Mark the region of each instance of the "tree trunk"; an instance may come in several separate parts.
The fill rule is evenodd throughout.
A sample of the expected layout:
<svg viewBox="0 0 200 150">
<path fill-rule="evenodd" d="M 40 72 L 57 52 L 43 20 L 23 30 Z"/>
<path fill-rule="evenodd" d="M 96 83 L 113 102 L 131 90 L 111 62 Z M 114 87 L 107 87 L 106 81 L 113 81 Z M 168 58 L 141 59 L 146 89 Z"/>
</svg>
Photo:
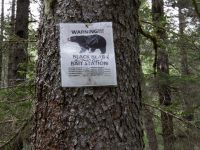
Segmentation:
<svg viewBox="0 0 200 150">
<path fill-rule="evenodd" d="M 10 22 L 11 28 L 11 33 L 14 33 L 15 25 L 15 10 L 16 4 L 16 0 L 12 0 L 11 14 L 11 24 Z"/>
<path fill-rule="evenodd" d="M 180 46 L 179 44 L 181 51 L 181 71 L 183 75 L 189 75 L 188 59 L 187 54 L 187 50 L 184 44 L 184 31 L 186 26 L 186 22 L 185 17 L 182 11 L 183 8 L 180 8 L 180 5 L 179 7 L 179 32 L 181 36 L 180 39 L 180 44 L 179 42 Z"/>
<path fill-rule="evenodd" d="M 188 63 L 188 49 L 186 44 L 187 42 L 184 37 L 184 32 L 187 25 L 186 22 L 186 18 L 183 12 L 184 6 L 182 3 L 183 2 L 179 0 L 178 3 L 179 1 L 178 9 L 179 7 L 179 15 L 178 13 L 179 19 L 179 32 L 180 36 L 178 45 L 180 50 L 181 64 L 181 74 L 184 82 L 182 83 L 181 88 L 182 93 L 181 94 L 181 99 L 184 103 L 184 115 L 183 117 L 188 121 L 193 121 L 194 117 L 193 102 L 194 101 L 192 97 L 193 97 L 193 87 L 192 87 L 190 82 L 187 79 L 191 74 Z M 179 147 L 180 148 L 183 150 L 188 150 L 186 149 L 194 150 L 193 137 L 194 133 L 193 128 L 191 128 L 188 124 L 188 128 L 182 128 L 182 131 L 177 133 L 178 134 L 177 143 L 180 142 Z"/>
<path fill-rule="evenodd" d="M 144 123 L 147 136 L 149 146 L 149 150 L 158 150 L 158 144 L 156 135 L 155 131 L 155 127 L 153 119 L 153 113 L 148 107 L 144 107 Z"/>
<path fill-rule="evenodd" d="M 149 108 L 144 103 L 143 105 L 143 117 L 144 127 L 147 137 L 148 143 L 149 144 L 144 147 L 148 150 L 158 150 L 158 143 L 156 133 L 156 126 L 154 124 L 154 114 L 155 112 Z M 142 91 L 142 101 L 149 103 L 153 102 L 151 98 L 149 99 L 147 98 L 151 97 L 151 94 L 153 93 L 149 92 L 149 87 L 147 87 L 148 83 L 145 83 L 145 81 L 144 72 L 142 75 L 142 81 L 141 85 Z"/>
<path fill-rule="evenodd" d="M 2 60 L 3 56 L 3 50 L 4 50 L 3 46 L 3 42 L 4 34 L 3 36 L 4 26 L 4 0 L 1 0 L 1 7 L 2 5 L 1 10 L 1 25 L 0 40 L 0 50 L 1 48 L 0 55 L 0 79 L 1 79 L 2 65 L 2 64 L 3 58 Z M 1 82 L 0 86 L 3 86 L 3 82 L 2 84 Z M 2 80 L 0 81 L 2 82 Z"/>
<path fill-rule="evenodd" d="M 25 79 L 26 73 L 25 75 L 26 69 L 26 67 L 22 67 L 22 63 L 24 66 L 27 61 L 27 50 L 28 44 L 26 41 L 28 38 L 28 25 L 29 19 L 28 21 L 29 15 L 29 4 L 30 4 L 29 0 L 18 0 L 17 3 L 17 8 L 15 26 L 15 36 L 14 40 L 17 42 L 14 42 L 12 48 L 10 49 L 9 60 L 9 72 L 8 70 L 9 76 L 9 84 L 12 84 L 10 85 L 17 83 L 17 81 L 21 81 Z M 18 72 L 21 71 L 21 73 Z"/>
<path fill-rule="evenodd" d="M 157 55 L 157 63 L 156 61 L 157 69 L 158 91 L 160 104 L 162 106 L 168 107 L 167 106 L 171 105 L 171 92 L 168 84 L 169 66 L 168 60 L 168 56 L 165 44 L 166 43 L 165 39 L 167 38 L 166 36 L 166 32 L 163 28 L 164 26 L 165 28 L 164 8 L 164 4 L 163 0 L 152 0 L 152 16 L 154 24 L 157 26 L 156 30 L 156 34 L 159 42 L 158 46 Z M 173 117 L 167 113 L 161 112 L 161 120 L 163 136 L 164 146 L 164 150 L 173 150 L 174 148 L 174 139 L 175 141 L 173 130 Z M 163 27 L 162 28 L 158 28 L 161 27 Z"/>
<path fill-rule="evenodd" d="M 139 0 L 122 0 L 124 1 L 108 0 L 101 1 L 97 0 L 89 0 L 75 1 L 63 0 L 57 2 L 49 8 L 45 7 L 45 13 L 49 9 L 48 13 L 42 14 L 39 37 L 39 53 L 37 71 L 37 102 L 35 116 L 35 123 L 33 143 L 36 150 L 65 150 L 86 150 L 93 149 L 98 150 L 102 149 L 111 150 L 143 150 L 143 135 L 141 123 L 141 103 L 140 80 L 140 72 L 138 30 L 138 14 Z M 59 37 L 58 24 L 61 22 L 98 22 L 100 21 L 112 21 L 113 25 L 116 57 L 118 78 L 118 87 L 101 87 L 79 88 L 61 88 L 59 45 Z"/>
<path fill-rule="evenodd" d="M 8 71 L 9 55 L 9 50 L 12 49 L 13 45 L 13 44 L 14 43 L 10 42 L 7 44 L 3 44 L 5 45 L 5 49 L 2 54 L 2 70 L 1 75 L 2 87 L 7 87 L 8 85 Z M 9 34 L 9 38 L 12 42 L 14 30 L 15 16 L 15 8 L 16 0 L 12 0 L 11 14 L 10 27 Z"/>
<path fill-rule="evenodd" d="M 183 12 L 184 7 L 181 6 L 181 4 L 180 2 L 179 9 L 179 32 L 181 36 L 180 37 L 179 45 L 181 57 L 181 72 L 182 76 L 186 82 L 184 82 L 184 85 L 182 87 L 183 96 L 182 98 L 184 102 L 185 108 L 185 116 L 184 116 L 188 121 L 192 121 L 194 117 L 193 110 L 193 102 L 191 93 L 192 91 L 192 88 L 188 82 L 186 78 L 190 75 L 191 75 L 191 72 L 189 71 L 188 60 L 188 55 L 187 51 L 188 51 L 187 45 L 184 44 L 188 42 L 184 39 L 184 33 L 186 25 L 186 19 Z M 191 89 L 189 89 L 190 87 Z"/>
</svg>

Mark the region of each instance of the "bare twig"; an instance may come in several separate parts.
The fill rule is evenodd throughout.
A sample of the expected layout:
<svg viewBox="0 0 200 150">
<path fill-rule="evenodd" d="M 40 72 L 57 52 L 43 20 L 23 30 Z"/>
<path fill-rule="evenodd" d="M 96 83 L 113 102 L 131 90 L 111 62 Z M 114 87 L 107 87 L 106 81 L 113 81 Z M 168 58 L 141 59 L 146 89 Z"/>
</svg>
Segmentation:
<svg viewBox="0 0 200 150">
<path fill-rule="evenodd" d="M 161 28 L 159 29 L 165 30 L 167 31 L 166 32 L 170 33 L 179 37 L 183 37 L 183 35 L 182 35 L 171 30 L 166 30 L 167 29 L 161 26 L 156 25 L 151 22 L 143 20 L 139 20 L 143 23 L 145 23 L 150 25 L 154 27 Z M 200 48 L 200 47 L 199 47 L 194 43 L 195 42 L 191 40 L 191 38 L 184 36 L 184 38 L 188 40 L 187 41 L 191 43 L 192 45 L 193 46 L 194 46 L 196 50 L 199 50 Z"/>
<path fill-rule="evenodd" d="M 15 103 L 19 103 L 31 100 L 36 99 L 33 97 L 28 97 L 23 99 L 15 101 L 10 101 L 6 100 L 0 101 L 0 103 L 5 103 L 10 104 Z"/>
<path fill-rule="evenodd" d="M 2 42 L 9 43 L 32 43 L 30 42 L 35 43 L 38 41 L 36 40 L 6 40 Z"/>
<path fill-rule="evenodd" d="M 8 121 L 4 121 L 0 122 L 0 124 L 5 124 L 14 122 L 14 120 L 6 120 Z"/>
<path fill-rule="evenodd" d="M 0 124 L 4 124 L 11 123 L 18 121 L 24 122 L 22 121 L 27 121 L 27 119 L 19 120 L 21 119 L 14 119 L 12 120 L 8 120 L 0 122 Z"/>
<path fill-rule="evenodd" d="M 196 124 L 189 123 L 191 122 L 184 120 L 186 119 L 181 118 L 170 112 L 162 109 L 162 108 L 148 104 L 143 102 L 144 105 L 158 110 L 167 114 L 171 116 L 184 123 L 191 126 L 196 127 L 194 128 L 200 129 L 200 127 L 195 125 Z"/>
<path fill-rule="evenodd" d="M 20 80 L 25 82 L 19 84 L 5 87 L 0 87 L 0 90 L 9 89 L 15 88 L 22 87 L 30 86 L 30 85 L 27 85 L 28 81 L 28 80 L 21 79 L 23 80 Z M 35 84 L 31 84 L 31 85 L 32 86 L 36 85 Z M 19 80 L 14 80 L 17 81 L 21 81 Z"/>
<path fill-rule="evenodd" d="M 6 147 L 8 145 L 15 139 L 16 139 L 19 134 L 23 131 L 28 124 L 30 120 L 31 121 L 33 117 L 32 115 L 22 126 L 20 129 L 18 129 L 14 136 L 13 136 L 7 141 L 2 145 L 1 144 L 0 149 L 2 149 Z"/>
</svg>

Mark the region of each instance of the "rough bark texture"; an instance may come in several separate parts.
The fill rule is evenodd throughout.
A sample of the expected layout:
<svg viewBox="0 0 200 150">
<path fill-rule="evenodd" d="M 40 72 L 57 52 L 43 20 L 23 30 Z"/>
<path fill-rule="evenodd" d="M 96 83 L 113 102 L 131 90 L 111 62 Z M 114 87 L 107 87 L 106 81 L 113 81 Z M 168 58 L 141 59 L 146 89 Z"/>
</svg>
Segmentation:
<svg viewBox="0 0 200 150">
<path fill-rule="evenodd" d="M 158 91 L 160 104 L 167 107 L 167 106 L 171 105 L 171 92 L 168 83 L 169 68 L 168 57 L 167 51 L 165 45 L 166 33 L 164 29 L 158 27 L 163 27 L 165 26 L 164 9 L 164 4 L 163 0 L 152 0 L 152 16 L 154 24 L 157 26 L 156 30 L 156 34 L 159 42 L 159 46 L 157 52 L 157 63 L 156 61 L 157 69 Z M 163 112 L 161 112 L 161 120 L 163 136 L 164 146 L 164 150 L 173 150 L 174 148 L 174 142 L 173 123 L 173 117 L 170 115 Z"/>
<path fill-rule="evenodd" d="M 19 73 L 20 69 L 22 70 L 20 71 L 25 71 L 27 69 L 23 68 L 23 70 L 19 67 L 22 63 L 26 63 L 27 59 L 27 49 L 28 43 L 23 40 L 28 40 L 28 27 L 29 9 L 29 4 L 30 4 L 29 0 L 18 0 L 17 3 L 17 8 L 15 26 L 15 31 L 14 33 L 16 37 L 15 38 L 15 39 L 17 42 L 13 44 L 12 48 L 10 49 L 9 60 L 9 72 L 8 70 L 9 76 L 9 80 L 10 84 L 15 84 L 17 80 L 22 80 L 25 78 L 25 74 L 23 74 L 23 75 Z"/>
<path fill-rule="evenodd" d="M 144 108 L 144 122 L 145 128 L 147 135 L 149 147 L 149 150 L 158 150 L 158 144 L 156 135 L 155 131 L 155 127 L 153 119 L 153 113 L 149 108 L 145 107 Z"/>
<path fill-rule="evenodd" d="M 139 0 L 125 0 L 121 1 L 115 0 L 57 0 L 51 8 L 48 14 L 42 15 L 39 34 L 39 54 L 37 70 L 37 100 L 35 116 L 35 125 L 33 139 L 34 148 L 37 150 L 87 150 L 91 149 L 100 150 L 139 150 L 143 149 L 143 134 L 141 124 L 141 103 L 140 80 L 140 69 L 138 41 L 138 14 Z M 98 22 L 101 21 L 112 21 L 113 23 L 118 79 L 118 87 L 74 88 L 61 88 L 59 45 L 58 46 L 59 37 L 58 24 L 61 22 Z"/>
</svg>

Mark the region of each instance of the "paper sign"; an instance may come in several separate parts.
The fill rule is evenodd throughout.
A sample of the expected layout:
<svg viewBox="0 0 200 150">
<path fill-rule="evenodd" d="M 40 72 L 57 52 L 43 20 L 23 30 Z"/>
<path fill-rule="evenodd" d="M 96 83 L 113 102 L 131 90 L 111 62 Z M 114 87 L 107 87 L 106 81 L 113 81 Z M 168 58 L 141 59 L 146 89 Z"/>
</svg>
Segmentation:
<svg viewBox="0 0 200 150">
<path fill-rule="evenodd" d="M 110 85 L 117 86 L 116 70 L 115 55 L 114 50 L 113 37 L 112 22 L 102 22 L 100 23 L 93 23 L 89 24 L 79 23 L 60 23 L 60 45 L 61 67 L 61 77 L 62 87 L 73 87 L 94 86 L 108 86 Z"/>
</svg>

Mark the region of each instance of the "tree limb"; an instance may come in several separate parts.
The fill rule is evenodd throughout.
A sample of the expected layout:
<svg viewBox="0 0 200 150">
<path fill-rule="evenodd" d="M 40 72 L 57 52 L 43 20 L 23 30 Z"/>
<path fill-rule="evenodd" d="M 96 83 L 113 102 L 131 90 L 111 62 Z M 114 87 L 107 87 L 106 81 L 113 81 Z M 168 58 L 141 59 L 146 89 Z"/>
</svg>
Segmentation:
<svg viewBox="0 0 200 150">
<path fill-rule="evenodd" d="M 163 27 L 161 26 L 156 25 L 151 22 L 143 20 L 139 20 L 143 23 L 148 24 L 154 27 L 156 27 L 160 29 L 166 30 L 167 31 L 166 32 L 170 33 L 179 37 L 183 37 L 183 35 L 180 34 L 170 30 L 167 30 Z M 188 40 L 187 41 L 191 43 L 192 45 L 193 46 L 194 46 L 196 50 L 199 50 L 200 48 L 194 43 L 195 42 L 191 40 L 191 38 L 184 36 L 184 38 Z"/>
<path fill-rule="evenodd" d="M 144 36 L 152 41 L 154 50 L 155 52 L 154 62 L 153 66 L 154 70 L 154 75 L 156 75 L 157 60 L 157 54 L 158 46 L 158 42 L 156 37 L 151 35 L 147 33 L 142 29 L 141 24 L 139 24 L 139 32 Z"/>
<path fill-rule="evenodd" d="M 186 119 L 181 118 L 170 112 L 162 109 L 162 108 L 148 104 L 143 102 L 142 104 L 144 104 L 146 106 L 156 109 L 169 115 L 184 123 L 189 125 L 198 129 L 200 129 L 200 127 L 195 125 L 196 124 L 189 123 L 191 122 L 184 120 Z"/>
</svg>

